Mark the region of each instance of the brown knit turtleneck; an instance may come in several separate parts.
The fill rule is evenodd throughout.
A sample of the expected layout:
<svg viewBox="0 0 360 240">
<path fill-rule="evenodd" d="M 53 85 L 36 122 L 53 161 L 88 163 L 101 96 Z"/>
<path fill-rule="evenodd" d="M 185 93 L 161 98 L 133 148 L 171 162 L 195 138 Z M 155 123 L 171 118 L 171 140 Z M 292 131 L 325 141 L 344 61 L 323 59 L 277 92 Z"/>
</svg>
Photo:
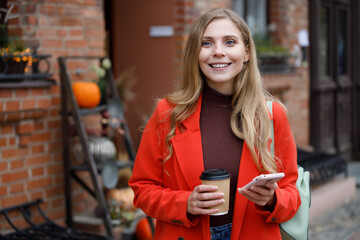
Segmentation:
<svg viewBox="0 0 360 240">
<path fill-rule="evenodd" d="M 227 95 L 217 92 L 206 84 L 205 83 L 203 93 L 200 117 L 200 126 L 202 141 L 204 164 L 205 169 L 219 168 L 228 170 L 231 174 L 230 187 L 230 205 L 228 214 L 220 216 L 210 216 L 210 226 L 220 226 L 232 222 L 233 209 L 236 191 L 236 186 L 238 177 L 238 173 L 243 143 L 244 141 L 235 136 L 230 127 L 230 121 L 232 110 L 231 103 L 232 99 L 232 95 Z"/>
</svg>

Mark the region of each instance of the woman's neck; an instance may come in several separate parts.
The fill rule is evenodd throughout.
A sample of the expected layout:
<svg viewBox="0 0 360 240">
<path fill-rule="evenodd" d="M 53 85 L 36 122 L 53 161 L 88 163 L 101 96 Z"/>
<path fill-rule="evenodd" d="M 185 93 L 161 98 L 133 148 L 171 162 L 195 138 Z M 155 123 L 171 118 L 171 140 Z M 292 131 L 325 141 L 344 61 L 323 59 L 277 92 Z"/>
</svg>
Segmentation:
<svg viewBox="0 0 360 240">
<path fill-rule="evenodd" d="M 228 107 L 231 106 L 232 98 L 233 98 L 233 94 L 224 94 L 219 92 L 211 87 L 206 83 L 204 84 L 203 97 L 203 101 L 205 101 L 209 104 L 220 106 Z"/>
</svg>

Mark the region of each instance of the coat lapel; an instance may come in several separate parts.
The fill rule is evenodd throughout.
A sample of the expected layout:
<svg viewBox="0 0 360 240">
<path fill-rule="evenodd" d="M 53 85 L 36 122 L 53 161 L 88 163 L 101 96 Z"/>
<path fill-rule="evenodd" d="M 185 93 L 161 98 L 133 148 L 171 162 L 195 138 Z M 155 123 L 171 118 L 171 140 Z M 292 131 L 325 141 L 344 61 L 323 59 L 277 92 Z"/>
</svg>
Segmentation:
<svg viewBox="0 0 360 240">
<path fill-rule="evenodd" d="M 245 141 L 243 147 L 242 155 L 239 169 L 239 173 L 238 177 L 237 188 L 239 188 L 245 185 L 256 176 L 260 173 L 259 172 L 256 166 L 253 161 L 250 151 L 247 146 Z M 235 204 L 234 205 L 233 226 L 231 235 L 231 239 L 238 239 L 239 233 L 240 235 L 241 228 L 245 213 L 247 204 L 250 201 L 238 192 L 236 192 Z"/>
<path fill-rule="evenodd" d="M 184 177 L 190 189 L 194 189 L 198 185 L 201 183 L 199 178 L 201 173 L 204 169 L 202 147 L 200 127 L 200 120 L 201 104 L 202 94 L 198 100 L 195 112 L 181 123 L 185 126 L 185 131 L 182 132 L 178 131 L 171 141 L 174 151 L 177 160 Z"/>
</svg>

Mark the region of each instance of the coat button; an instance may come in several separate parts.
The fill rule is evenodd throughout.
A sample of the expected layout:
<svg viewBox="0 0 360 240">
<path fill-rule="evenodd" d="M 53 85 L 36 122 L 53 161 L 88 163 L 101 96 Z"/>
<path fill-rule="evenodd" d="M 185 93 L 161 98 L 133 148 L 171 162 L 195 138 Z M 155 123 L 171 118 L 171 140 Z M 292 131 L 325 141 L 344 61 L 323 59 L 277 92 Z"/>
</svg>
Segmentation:
<svg viewBox="0 0 360 240">
<path fill-rule="evenodd" d="M 272 218 L 271 221 L 276 222 L 278 220 L 276 218 Z"/>
<path fill-rule="evenodd" d="M 184 240 L 184 238 L 183 237 L 179 237 L 178 240 Z"/>
</svg>

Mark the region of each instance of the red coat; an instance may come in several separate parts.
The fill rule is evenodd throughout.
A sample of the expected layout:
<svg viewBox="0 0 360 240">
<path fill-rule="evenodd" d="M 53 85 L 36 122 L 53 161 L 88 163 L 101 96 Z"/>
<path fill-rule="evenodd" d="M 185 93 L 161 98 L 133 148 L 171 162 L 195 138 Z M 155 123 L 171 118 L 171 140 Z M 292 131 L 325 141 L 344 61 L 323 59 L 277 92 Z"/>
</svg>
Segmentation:
<svg viewBox="0 0 360 240">
<path fill-rule="evenodd" d="M 161 100 L 146 127 L 138 150 L 132 176 L 129 183 L 135 194 L 134 203 L 135 207 L 140 208 L 148 215 L 156 219 L 155 239 L 188 239 L 193 240 L 210 239 L 209 222 L 209 215 L 199 215 L 189 219 L 186 212 L 187 208 L 187 199 L 194 188 L 201 183 L 199 177 L 204 168 L 203 161 L 200 129 L 199 122 L 201 106 L 201 98 L 200 98 L 195 112 L 183 122 L 184 132 L 177 129 L 174 137 L 171 141 L 174 151 L 172 157 L 163 164 L 163 160 L 167 155 L 167 148 L 165 142 L 165 138 L 169 128 L 168 115 L 171 105 L 165 100 Z M 285 173 L 285 177 L 278 182 L 279 187 L 276 191 L 277 203 L 272 212 L 266 211 L 247 199 L 237 192 L 235 201 L 231 239 L 272 240 L 281 239 L 279 228 L 279 223 L 286 221 L 296 213 L 301 201 L 295 185 L 297 176 L 296 148 L 287 118 L 283 110 L 278 104 L 273 103 L 275 147 L 275 154 L 282 162 L 283 168 L 278 170 Z M 253 160 L 250 151 L 244 141 L 240 164 L 237 187 L 242 187 L 256 176 L 260 174 Z"/>
</svg>

